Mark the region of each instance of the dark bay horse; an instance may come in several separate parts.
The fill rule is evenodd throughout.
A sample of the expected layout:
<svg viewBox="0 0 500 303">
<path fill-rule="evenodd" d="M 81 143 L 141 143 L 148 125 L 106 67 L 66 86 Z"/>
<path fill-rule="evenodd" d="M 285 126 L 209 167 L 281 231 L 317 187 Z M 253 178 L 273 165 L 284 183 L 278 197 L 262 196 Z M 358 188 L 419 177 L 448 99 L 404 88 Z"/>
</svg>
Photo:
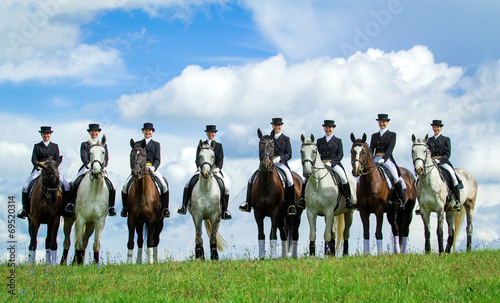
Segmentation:
<svg viewBox="0 0 500 303">
<path fill-rule="evenodd" d="M 297 215 L 288 216 L 287 211 L 288 205 L 285 205 L 284 196 L 284 190 L 282 185 L 276 168 L 273 162 L 274 152 L 274 129 L 270 135 L 263 136 L 261 130 L 258 128 L 258 135 L 260 139 L 259 146 L 260 166 L 252 186 L 251 196 L 252 206 L 254 210 L 254 215 L 258 228 L 259 252 L 259 259 L 265 258 L 265 245 L 264 222 L 264 217 L 270 217 L 271 221 L 270 246 L 271 250 L 271 258 L 277 258 L 276 247 L 277 249 L 277 230 L 279 229 L 282 242 L 282 257 L 286 256 L 288 246 L 293 242 L 292 256 L 297 258 L 297 252 L 298 230 L 303 209 L 297 208 Z M 302 189 L 303 182 L 301 177 L 297 173 L 292 172 L 297 197 L 299 197 Z"/>
<path fill-rule="evenodd" d="M 405 210 L 396 209 L 394 203 L 388 203 L 396 199 L 389 189 L 386 181 L 379 171 L 379 166 L 374 161 L 367 143 L 365 133 L 361 139 L 355 139 L 354 134 L 351 133 L 351 140 L 353 144 L 351 151 L 351 160 L 354 176 L 359 178 L 359 182 L 357 188 L 357 199 L 364 232 L 364 254 L 370 254 L 369 241 L 369 217 L 372 212 L 376 217 L 376 231 L 375 235 L 377 240 L 377 254 L 383 254 L 382 237 L 382 232 L 383 214 L 387 211 L 387 218 L 391 226 L 394 239 L 394 253 L 399 253 L 400 247 L 402 253 L 406 253 L 409 228 L 412 219 L 413 211 L 416 201 L 416 192 L 415 179 L 411 172 L 404 168 L 399 168 L 406 185 L 405 196 Z"/>
<path fill-rule="evenodd" d="M 36 258 L 37 236 L 39 228 L 41 224 L 47 224 L 46 251 L 46 262 L 50 265 L 57 265 L 56 257 L 57 253 L 57 235 L 60 223 L 60 218 L 63 211 L 63 202 L 62 193 L 59 187 L 59 176 L 58 167 L 62 161 L 62 155 L 55 161 L 49 157 L 45 162 L 36 162 L 35 168 L 41 169 L 41 175 L 31 193 L 30 202 L 30 209 L 28 217 L 30 238 L 29 253 L 29 258 L 28 262 L 31 266 L 36 264 Z"/>
<path fill-rule="evenodd" d="M 130 155 L 130 164 L 132 173 L 133 181 L 129 190 L 127 202 L 129 212 L 127 221 L 129 233 L 127 263 L 132 263 L 132 259 L 134 244 L 134 232 L 137 232 L 137 242 L 138 250 L 136 264 L 142 264 L 142 250 L 144 239 L 143 233 L 146 226 L 147 234 L 148 260 L 150 264 L 158 262 L 157 257 L 157 249 L 160 239 L 160 234 L 163 228 L 163 218 L 160 207 L 160 197 L 159 192 L 153 179 L 147 170 L 146 159 L 145 141 L 135 142 L 131 138 L 130 144 L 132 148 Z"/>
</svg>

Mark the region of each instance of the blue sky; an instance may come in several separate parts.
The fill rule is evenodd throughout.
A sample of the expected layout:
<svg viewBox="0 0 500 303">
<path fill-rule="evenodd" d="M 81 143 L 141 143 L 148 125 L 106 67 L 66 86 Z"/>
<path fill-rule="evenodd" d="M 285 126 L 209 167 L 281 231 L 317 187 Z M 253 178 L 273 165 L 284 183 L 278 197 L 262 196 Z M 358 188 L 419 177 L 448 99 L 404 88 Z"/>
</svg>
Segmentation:
<svg viewBox="0 0 500 303">
<path fill-rule="evenodd" d="M 127 162 L 130 138 L 140 139 L 142 122 L 153 122 L 157 130 L 153 137 L 162 144 L 162 172 L 171 185 L 171 209 L 174 214 L 167 222 L 161 243 L 181 257 L 193 250 L 194 232 L 190 216 L 179 216 L 174 213 L 180 203 L 182 187 L 194 170 L 194 152 L 206 124 L 217 124 L 219 130 L 216 139 L 224 144 L 226 158 L 224 170 L 230 184 L 232 221 L 222 223 L 221 234 L 234 237 L 235 248 L 239 253 L 258 244 L 253 216 L 239 212 L 237 207 L 244 199 L 244 193 L 236 197 L 257 165 L 257 128 L 270 131 L 271 117 L 282 116 L 285 123 L 283 132 L 291 137 L 294 153 L 291 168 L 300 173 L 300 134 L 314 133 L 317 138 L 324 134 L 321 125 L 324 118 L 337 121 L 336 135 L 344 140 L 344 155 L 349 156 L 349 134 L 373 133 L 377 130 L 376 115 L 384 111 L 392 117 L 389 128 L 399 134 L 395 155 L 399 164 L 411 169 L 409 153 L 411 133 L 421 137 L 431 132 L 429 122 L 441 118 L 445 124 L 444 134 L 452 137 L 454 165 L 470 170 L 478 179 L 480 186 L 474 238 L 480 243 L 498 242 L 498 178 L 489 158 L 499 150 L 497 121 L 499 117 L 500 77 L 499 4 L 494 1 L 369 1 L 227 1 L 172 0 L 130 1 L 97 1 L 84 4 L 71 0 L 6 1 L 0 4 L 0 122 L 4 129 L 15 129 L 0 138 L 1 160 L 8 163 L 0 175 L 0 198 L 15 195 L 20 199 L 21 186 L 31 170 L 30 160 L 32 145 L 40 140 L 38 132 L 40 125 L 53 125 L 53 137 L 65 158 L 60 170 L 67 179 L 72 179 L 80 164 L 78 147 L 86 138 L 87 123 L 99 122 L 108 138 L 110 153 L 109 174 L 118 189 L 130 171 Z M 124 219 L 109 218 L 102 238 L 113 243 L 101 245 L 105 251 L 124 254 L 126 245 L 113 238 L 113 234 L 126 228 Z M 423 234 L 420 217 L 414 217 L 411 235 L 416 252 L 422 250 Z M 304 215 L 301 236 L 302 249 L 307 249 L 308 225 Z M 26 240 L 27 222 L 19 221 L 20 238 Z M 361 222 L 356 220 L 351 237 L 360 238 Z M 389 243 L 390 233 L 386 223 L 385 242 Z M 344 158 L 344 166 L 349 167 L 349 158 Z"/>
</svg>

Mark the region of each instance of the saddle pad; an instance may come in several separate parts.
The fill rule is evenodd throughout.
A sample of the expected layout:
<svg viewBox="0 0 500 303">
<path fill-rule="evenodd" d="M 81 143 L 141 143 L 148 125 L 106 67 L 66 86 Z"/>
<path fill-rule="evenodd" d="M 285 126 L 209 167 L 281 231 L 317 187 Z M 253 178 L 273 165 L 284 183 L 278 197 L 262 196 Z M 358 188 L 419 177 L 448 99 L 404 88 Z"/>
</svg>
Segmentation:
<svg viewBox="0 0 500 303">
<path fill-rule="evenodd" d="M 393 185 L 395 183 L 389 170 L 385 166 L 381 165 L 378 168 L 381 175 L 385 180 L 387 184 L 389 191 L 392 191 Z"/>
<path fill-rule="evenodd" d="M 150 175 L 152 178 L 160 195 L 161 195 L 163 186 L 162 185 L 159 180 L 155 175 L 150 173 Z M 131 178 L 127 186 L 127 192 L 129 192 L 132 185 L 135 179 Z"/>
</svg>

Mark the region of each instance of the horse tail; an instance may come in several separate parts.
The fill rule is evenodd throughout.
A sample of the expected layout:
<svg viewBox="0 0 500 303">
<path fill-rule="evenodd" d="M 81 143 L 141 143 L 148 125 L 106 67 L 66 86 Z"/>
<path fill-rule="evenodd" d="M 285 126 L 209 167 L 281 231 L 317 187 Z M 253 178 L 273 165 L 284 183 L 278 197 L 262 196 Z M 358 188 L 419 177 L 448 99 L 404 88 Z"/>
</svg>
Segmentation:
<svg viewBox="0 0 500 303">
<path fill-rule="evenodd" d="M 286 216 L 285 219 L 285 225 L 287 237 L 287 242 L 288 252 L 290 252 L 293 245 L 293 227 L 295 222 L 294 220 L 295 218 L 291 216 Z"/>
<path fill-rule="evenodd" d="M 224 251 L 224 250 L 228 245 L 227 241 L 223 238 L 219 232 L 218 231 L 216 235 L 217 249 L 220 251 Z M 206 231 L 209 238 L 212 230 L 211 224 L 209 220 L 204 220 L 206 229 Z"/>
<path fill-rule="evenodd" d="M 338 251 L 340 247 L 343 243 L 343 236 L 345 228 L 345 218 L 344 214 L 340 214 L 342 215 L 336 216 L 334 218 L 334 222 L 332 230 L 333 233 L 336 234 L 336 242 L 337 240 L 336 247 L 336 251 Z"/>
<path fill-rule="evenodd" d="M 455 227 L 455 231 L 453 239 L 453 243 L 452 248 L 454 252 L 455 250 L 457 236 L 459 233 L 461 229 L 465 216 L 465 208 L 462 204 L 462 206 L 459 212 L 457 213 L 455 210 L 454 223 Z"/>
</svg>

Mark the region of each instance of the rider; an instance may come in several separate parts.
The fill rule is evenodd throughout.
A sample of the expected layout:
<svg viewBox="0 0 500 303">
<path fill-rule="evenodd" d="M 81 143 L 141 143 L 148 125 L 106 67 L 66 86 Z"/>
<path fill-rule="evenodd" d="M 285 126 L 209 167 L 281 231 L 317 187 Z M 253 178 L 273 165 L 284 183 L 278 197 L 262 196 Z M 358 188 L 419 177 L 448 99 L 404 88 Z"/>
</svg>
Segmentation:
<svg viewBox="0 0 500 303">
<path fill-rule="evenodd" d="M 43 140 L 41 142 L 34 145 L 31 161 L 34 167 L 30 175 L 23 186 L 22 193 L 22 204 L 23 208 L 19 211 L 17 217 L 24 220 L 29 213 L 30 206 L 29 195 L 28 191 L 30 186 L 30 183 L 41 175 L 40 169 L 36 166 L 36 162 L 44 162 L 50 157 L 56 161 L 60 155 L 58 145 L 50 141 L 51 135 L 52 133 L 51 126 L 41 126 L 39 133 L 40 133 Z M 70 189 L 70 185 L 60 173 L 59 177 L 63 195 L 63 199 L 66 200 Z"/>
<path fill-rule="evenodd" d="M 215 161 L 212 168 L 212 172 L 225 184 L 226 184 L 221 170 L 223 166 L 224 156 L 223 148 L 221 143 L 215 141 L 214 138 L 217 132 L 216 125 L 206 125 L 206 129 L 205 131 L 208 139 L 204 141 L 204 144 L 210 145 L 213 140 L 215 143 L 214 150 Z M 197 171 L 189 181 L 185 184 L 183 195 L 182 206 L 178 209 L 177 213 L 185 215 L 187 211 L 187 205 L 190 198 L 192 190 L 194 186 L 199 178 L 201 164 L 199 160 L 199 154 L 201 149 L 199 145 L 196 154 L 196 158 L 195 162 L 197 167 Z M 229 194 L 229 190 L 227 186 L 223 186 L 225 187 L 225 193 L 221 200 L 222 212 L 221 217 L 225 220 L 230 220 L 232 217 L 230 213 L 227 209 L 228 208 Z"/>
<path fill-rule="evenodd" d="M 327 169 L 335 171 L 341 179 L 342 185 L 346 198 L 346 208 L 352 208 L 352 199 L 350 187 L 347 176 L 341 162 L 343 155 L 343 149 L 342 140 L 333 135 L 333 131 L 336 126 L 334 120 L 324 120 L 323 128 L 325 132 L 325 136 L 318 139 L 316 144 L 322 161 Z M 305 208 L 305 201 L 302 195 L 297 204 L 298 207 Z M 305 183 L 303 187 L 305 189 Z"/>
<path fill-rule="evenodd" d="M 161 184 L 161 198 L 160 196 L 162 211 L 162 216 L 166 218 L 170 217 L 170 213 L 168 208 L 169 200 L 169 189 L 164 179 L 158 170 L 161 160 L 160 143 L 152 140 L 152 135 L 155 130 L 153 124 L 153 123 L 146 122 L 143 126 L 142 131 L 144 135 L 144 139 L 138 143 L 145 143 L 146 155 L 146 163 L 148 171 L 156 176 Z M 132 175 L 129 175 L 122 189 L 122 201 L 123 207 L 121 213 L 122 218 L 128 216 L 127 204 L 128 192 L 132 177 Z"/>
<path fill-rule="evenodd" d="M 286 178 L 285 199 L 289 205 L 288 210 L 288 215 L 296 215 L 296 195 L 293 177 L 288 166 L 288 161 L 292 156 L 292 151 L 289 137 L 281 133 L 282 125 L 283 125 L 282 118 L 273 118 L 271 123 L 275 134 L 273 139 L 274 143 L 274 156 L 273 163 L 286 174 Z M 251 212 L 251 194 L 253 178 L 252 176 L 248 182 L 247 191 L 247 199 L 240 205 L 239 210 L 246 212 Z"/>
<path fill-rule="evenodd" d="M 433 120 L 431 125 L 434 135 L 427 141 L 427 145 L 430 150 L 432 159 L 440 166 L 448 171 L 450 175 L 453 180 L 453 193 L 455 197 L 455 204 L 453 208 L 454 210 L 459 211 L 461 207 L 460 198 L 460 192 L 461 182 L 455 172 L 453 166 L 449 160 L 451 156 L 451 142 L 450 138 L 440 134 L 444 125 L 441 120 Z"/>
<path fill-rule="evenodd" d="M 374 156 L 374 160 L 378 165 L 382 165 L 388 169 L 395 181 L 394 187 L 397 195 L 397 200 L 395 203 L 396 207 L 400 209 L 404 209 L 405 193 L 404 193 L 406 186 L 394 159 L 392 154 L 396 143 L 396 133 L 387 130 L 387 126 L 390 120 L 387 114 L 378 114 L 378 119 L 377 119 L 380 130 L 372 135 L 370 145 L 370 153 Z"/>
<path fill-rule="evenodd" d="M 81 143 L 80 151 L 81 159 L 83 163 L 79 170 L 77 174 L 71 183 L 71 191 L 68 197 L 69 203 L 66 205 L 65 210 L 68 214 L 74 212 L 75 206 L 74 205 L 79 186 L 86 173 L 90 168 L 91 165 L 90 160 L 90 150 L 92 146 L 87 140 Z M 115 201 L 116 191 L 104 168 L 104 175 L 105 181 L 109 191 L 109 201 L 108 216 L 115 216 L 116 214 L 114 207 Z M 101 130 L 98 124 L 93 123 L 89 125 L 87 130 L 90 136 L 90 140 L 94 145 L 98 142 L 97 138 Z M 106 167 L 109 161 L 107 145 L 105 143 L 104 147 L 105 151 L 105 156 L 103 166 Z"/>
</svg>

